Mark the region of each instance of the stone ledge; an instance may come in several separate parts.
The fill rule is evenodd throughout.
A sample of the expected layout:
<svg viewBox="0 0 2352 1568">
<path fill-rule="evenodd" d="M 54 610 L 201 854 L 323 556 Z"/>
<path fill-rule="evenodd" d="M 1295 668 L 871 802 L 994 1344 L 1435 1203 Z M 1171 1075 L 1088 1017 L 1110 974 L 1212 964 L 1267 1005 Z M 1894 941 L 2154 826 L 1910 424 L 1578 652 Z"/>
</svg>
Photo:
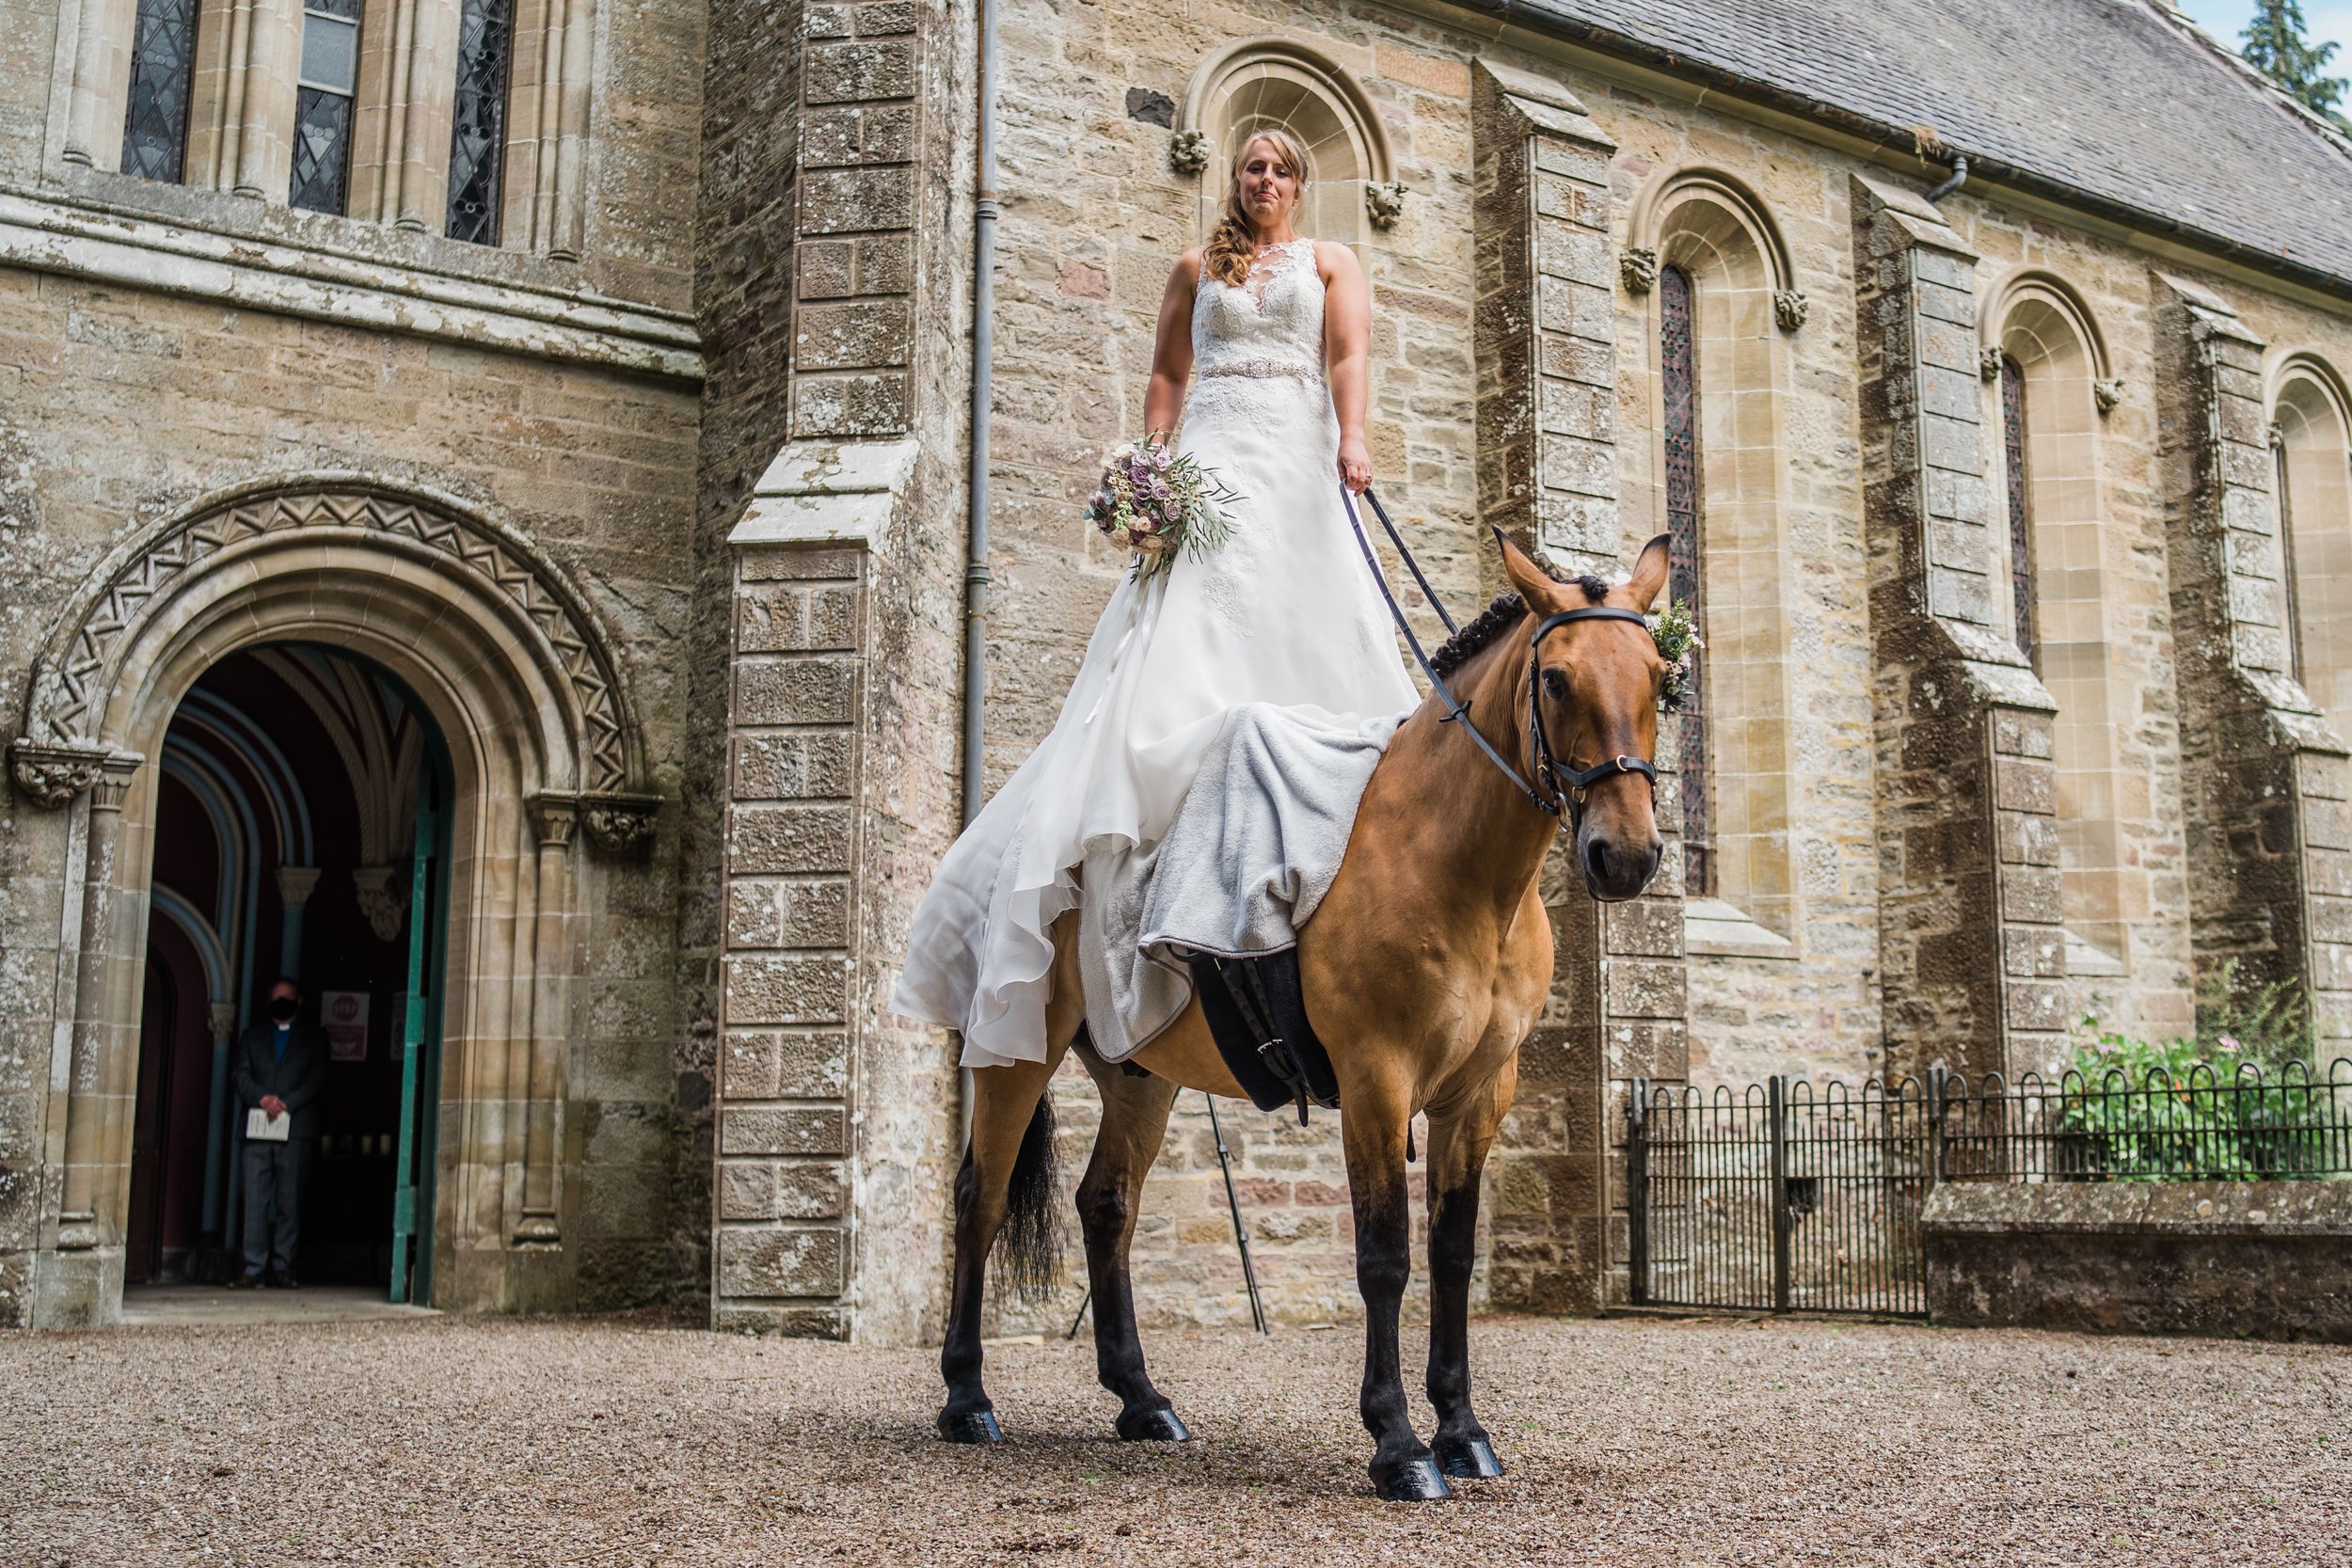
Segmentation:
<svg viewBox="0 0 2352 1568">
<path fill-rule="evenodd" d="M 764 547 L 803 547 L 853 545 L 879 549 L 898 500 L 913 478 L 920 451 L 919 442 L 909 437 L 891 441 L 804 441 L 788 444 L 779 451 L 754 488 L 753 499 L 728 537 L 738 550 Z"/>
<path fill-rule="evenodd" d="M 1937 1185 L 1923 1204 L 1920 1224 L 1926 1233 L 2130 1233 L 2142 1234 L 2352 1237 L 2352 1180 L 2274 1181 L 2123 1181 L 2026 1183 L 1959 1181 Z"/>
<path fill-rule="evenodd" d="M 389 331 L 529 356 L 605 366 L 700 385 L 705 372 L 698 336 L 689 320 L 617 302 L 456 277 L 392 261 L 348 257 L 289 243 L 260 241 L 0 191 L 0 264 L 369 329 Z"/>
<path fill-rule="evenodd" d="M 1787 938 L 1762 926 L 1729 902 L 1714 898 L 1687 899 L 1683 905 L 1684 947 L 1689 954 L 1788 959 L 1799 958 L 1797 946 Z"/>
</svg>

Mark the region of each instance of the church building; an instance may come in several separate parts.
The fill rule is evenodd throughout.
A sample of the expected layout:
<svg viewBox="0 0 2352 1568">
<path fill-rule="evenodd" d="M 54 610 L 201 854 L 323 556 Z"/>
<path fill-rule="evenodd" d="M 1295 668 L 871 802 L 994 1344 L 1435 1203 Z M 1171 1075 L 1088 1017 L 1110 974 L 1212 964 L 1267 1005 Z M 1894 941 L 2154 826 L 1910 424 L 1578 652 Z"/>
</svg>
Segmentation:
<svg viewBox="0 0 2352 1568">
<path fill-rule="evenodd" d="M 2083 1016 L 2152 1038 L 2183 1032 L 2217 974 L 2304 986 L 2333 1055 L 2352 1012 L 2352 142 L 2155 0 L 0 0 L 0 1327 L 109 1324 L 151 1286 L 218 1278 L 244 1204 L 231 1049 L 283 974 L 332 1042 L 305 1204 L 302 1275 L 459 1311 L 543 1311 L 691 1303 L 719 1327 L 909 1343 L 939 1337 L 961 1101 L 953 1040 L 885 1010 L 913 908 L 963 816 L 1045 734 L 1124 561 L 1083 519 L 1106 449 L 1139 435 L 1155 315 L 1172 259 L 1204 235 L 1253 127 L 1287 126 L 1311 157 L 1302 230 L 1355 249 L 1373 291 L 1371 445 L 1377 486 L 1449 607 L 1473 609 L 1500 585 L 1490 526 L 1576 571 L 1618 572 L 1659 532 L 1704 637 L 1692 703 L 1661 729 L 1665 869 L 1645 897 L 1600 908 L 1569 877 L 1546 879 L 1560 962 L 1489 1179 L 1479 1300 L 1497 1308 L 1593 1312 L 1623 1297 L 1622 1134 L 1628 1085 L 2049 1071 Z M 1294 1322 L 1353 1311 L 1352 1242 L 1334 1117 L 1303 1129 L 1236 1104 L 1218 1111 L 1270 1307 Z M 1135 1259 L 1147 1321 L 1247 1321 L 1206 1104 L 1185 1095 L 1145 1203 Z M 1078 1291 L 1000 1313 L 1004 1332 L 1067 1324 Z M 1057 1088 L 1075 1169 L 1093 1095 Z"/>
</svg>

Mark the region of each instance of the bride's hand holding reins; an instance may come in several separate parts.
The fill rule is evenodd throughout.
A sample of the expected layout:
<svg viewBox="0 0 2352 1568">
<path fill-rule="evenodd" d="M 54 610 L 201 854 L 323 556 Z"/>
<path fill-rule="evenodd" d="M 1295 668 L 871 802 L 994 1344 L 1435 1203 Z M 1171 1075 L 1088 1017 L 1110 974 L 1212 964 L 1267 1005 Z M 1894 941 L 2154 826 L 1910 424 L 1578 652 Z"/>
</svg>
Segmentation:
<svg viewBox="0 0 2352 1568">
<path fill-rule="evenodd" d="M 1361 495 L 1369 486 L 1372 480 L 1372 470 L 1366 443 L 1360 436 L 1343 436 L 1339 446 L 1337 467 L 1341 482 L 1352 493 Z"/>
</svg>

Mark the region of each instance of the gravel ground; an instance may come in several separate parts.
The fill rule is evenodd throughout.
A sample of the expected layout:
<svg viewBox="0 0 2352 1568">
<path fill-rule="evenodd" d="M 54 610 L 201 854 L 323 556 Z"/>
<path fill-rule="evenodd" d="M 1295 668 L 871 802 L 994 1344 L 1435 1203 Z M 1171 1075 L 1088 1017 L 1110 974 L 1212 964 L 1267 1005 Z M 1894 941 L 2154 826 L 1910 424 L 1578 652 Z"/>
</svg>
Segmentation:
<svg viewBox="0 0 2352 1568">
<path fill-rule="evenodd" d="M 0 1566 L 144 1563 L 2352 1563 L 2352 1351 L 2206 1340 L 2143 1340 L 1797 1322 L 1484 1320 L 1473 1330 L 1483 1415 L 1512 1474 L 1443 1505 L 1384 1506 L 1370 1496 L 1355 1404 L 1359 1340 L 1353 1331 L 1153 1336 L 1158 1378 L 1199 1439 L 1180 1449 L 1117 1444 L 1087 1341 L 993 1347 L 991 1387 L 1010 1440 L 994 1450 L 950 1449 L 930 1435 L 939 1392 L 931 1354 L 714 1336 L 660 1320 L 436 1321 L 126 1330 L 74 1336 L 0 1335 Z"/>
</svg>

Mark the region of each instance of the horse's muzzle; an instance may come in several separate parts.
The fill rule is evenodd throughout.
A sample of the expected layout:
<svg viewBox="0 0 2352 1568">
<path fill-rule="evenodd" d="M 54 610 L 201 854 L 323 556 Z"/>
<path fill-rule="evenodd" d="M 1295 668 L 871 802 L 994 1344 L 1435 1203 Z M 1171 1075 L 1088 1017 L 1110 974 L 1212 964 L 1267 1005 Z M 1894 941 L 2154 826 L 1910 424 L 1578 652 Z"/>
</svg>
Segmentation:
<svg viewBox="0 0 2352 1568">
<path fill-rule="evenodd" d="M 1662 841 L 1653 832 L 1645 842 L 1629 843 L 1589 827 L 1577 837 L 1578 860 L 1588 890 L 1597 901 L 1622 901 L 1640 895 L 1654 879 L 1662 860 Z"/>
</svg>

